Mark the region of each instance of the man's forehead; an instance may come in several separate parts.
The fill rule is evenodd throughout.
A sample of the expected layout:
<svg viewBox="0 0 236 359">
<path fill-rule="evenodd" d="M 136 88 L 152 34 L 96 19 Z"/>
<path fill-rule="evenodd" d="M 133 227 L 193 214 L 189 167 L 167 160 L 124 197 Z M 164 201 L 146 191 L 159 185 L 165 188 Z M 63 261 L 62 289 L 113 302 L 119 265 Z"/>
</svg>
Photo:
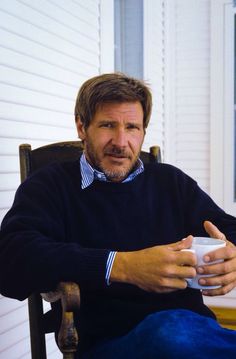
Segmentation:
<svg viewBox="0 0 236 359">
<path fill-rule="evenodd" d="M 141 103 L 137 101 L 135 102 L 121 102 L 104 103 L 99 106 L 96 112 L 96 113 L 100 113 L 99 112 L 110 114 L 113 113 L 117 113 L 126 114 L 124 113 L 130 114 L 128 113 L 133 114 L 141 113 L 143 112 Z"/>
</svg>

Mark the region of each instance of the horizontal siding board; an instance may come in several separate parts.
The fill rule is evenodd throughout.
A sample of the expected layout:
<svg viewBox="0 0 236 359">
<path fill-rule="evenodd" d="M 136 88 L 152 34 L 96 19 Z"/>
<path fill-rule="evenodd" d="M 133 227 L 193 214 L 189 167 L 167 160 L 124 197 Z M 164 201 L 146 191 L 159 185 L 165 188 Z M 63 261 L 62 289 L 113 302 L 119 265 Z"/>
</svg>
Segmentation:
<svg viewBox="0 0 236 359">
<path fill-rule="evenodd" d="M 180 32 L 180 33 L 177 34 L 180 36 L 182 36 L 182 38 L 178 40 L 178 51 L 185 49 L 189 51 L 195 51 L 200 50 L 206 48 L 208 48 L 209 39 L 209 35 L 204 36 L 198 35 L 200 34 L 196 32 L 190 33 L 185 34 Z M 198 54 L 198 57 L 201 58 L 200 54 Z M 207 31 L 207 26 L 205 30 Z"/>
<path fill-rule="evenodd" d="M 21 138 L 24 143 L 28 139 L 46 139 L 54 141 L 59 141 L 59 138 L 69 139 L 71 138 L 75 138 L 75 130 L 71 128 L 51 126 L 47 125 L 47 134 L 45 134 L 45 127 L 46 126 L 32 123 L 25 123 L 25 126 L 22 126 L 22 122 L 16 121 L 11 121 L 13 122 L 1 120 L 0 125 L 4 126 L 0 131 L 0 136 L 11 138 Z M 11 123 L 11 128 L 6 128 L 6 124 L 10 125 Z M 25 131 L 27 127 L 27 132 Z"/>
<path fill-rule="evenodd" d="M 72 38 L 74 38 L 76 34 L 84 33 L 90 40 L 94 40 L 92 29 L 96 32 L 99 25 L 98 20 L 98 11 L 93 13 L 82 6 L 73 13 L 72 9 L 64 4 L 64 7 L 57 2 L 41 0 L 32 1 L 22 0 L 8 2 L 3 0 L 0 8 L 13 14 L 18 17 L 29 21 L 34 26 L 44 27 L 49 30 L 53 31 L 56 29 L 60 35 L 60 27 L 62 28 L 61 33 L 66 32 L 67 35 L 63 35 L 68 37 L 73 34 Z M 95 5 L 92 9 L 96 9 Z M 31 21 L 33 16 L 33 22 Z"/>
<path fill-rule="evenodd" d="M 186 78 L 190 80 L 196 77 L 198 77 L 198 80 L 201 79 L 205 82 L 208 81 L 209 77 L 209 69 L 206 65 L 203 67 L 199 68 L 196 63 L 195 68 L 193 67 L 189 68 L 179 67 L 178 71 L 176 72 L 176 76 L 177 82 L 181 77 L 181 79 L 185 79 Z M 194 69 L 194 73 L 193 71 Z"/>
<path fill-rule="evenodd" d="M 206 122 L 209 116 L 209 106 L 203 106 L 205 105 L 199 106 L 195 106 L 197 107 L 191 106 L 193 107 L 178 106 L 177 104 L 176 109 L 176 114 L 181 118 L 182 115 L 194 115 L 197 113 L 199 117 L 203 116 L 205 119 Z"/>
<path fill-rule="evenodd" d="M 183 141 L 181 142 L 185 142 L 186 151 L 187 151 L 192 148 L 192 144 L 196 144 L 200 147 L 205 144 L 205 145 L 208 144 L 209 146 L 208 136 L 204 136 L 203 134 L 198 135 L 200 136 L 195 135 L 189 136 L 185 134 L 179 134 L 179 133 L 176 135 L 176 139 L 175 139 L 177 143 Z M 208 158 L 208 153 L 206 153 L 205 156 L 205 160 L 209 159 Z M 198 157 L 198 152 L 196 150 L 195 154 L 197 160 Z M 177 157 L 179 161 L 181 161 L 181 157 Z M 206 161 L 202 161 L 204 166 L 204 162 Z M 190 137 L 188 138 L 186 140 L 186 137 Z M 178 152 L 175 153 L 178 155 Z"/>
<path fill-rule="evenodd" d="M 204 116 L 199 116 L 196 112 L 191 114 L 191 122 L 200 123 L 198 124 L 205 123 L 206 123 L 206 117 Z M 181 116 L 181 121 L 182 125 L 184 123 L 189 124 L 189 118 L 190 118 L 188 114 L 186 114 L 182 113 Z"/>
<path fill-rule="evenodd" d="M 20 343 L 20 347 L 22 347 L 22 344 L 25 344 L 29 349 L 29 345 L 27 339 L 29 335 L 29 327 L 28 320 L 23 319 L 21 323 L 20 318 L 18 318 L 18 322 L 16 326 L 5 332 L 1 334 L 1 349 L 0 354 L 1 356 L 4 351 L 4 354 L 14 346 Z M 19 354 L 17 353 L 15 352 L 15 354 Z M 17 356 L 14 357 L 17 358 Z M 25 314 L 24 317 L 25 319 Z M 23 349 L 25 352 L 24 348 Z"/>
<path fill-rule="evenodd" d="M 76 69 L 70 67 L 66 68 L 63 64 L 55 63 L 49 63 L 48 60 L 44 61 L 41 59 L 37 59 L 11 49 L 2 47 L 0 43 L 0 52 L 1 56 L 0 60 L 0 64 L 5 71 L 6 68 L 21 72 L 44 79 L 48 80 L 53 81 L 56 87 L 58 83 L 72 88 L 77 87 L 84 81 L 87 76 L 86 74 L 90 71 L 92 75 L 98 73 L 95 66 L 93 72 L 91 71 L 91 67 L 86 67 L 86 65 L 81 63 Z"/>
<path fill-rule="evenodd" d="M 24 49 L 18 48 L 11 44 L 7 44 L 0 42 L 0 61 L 1 65 L 7 67 L 23 71 L 31 74 L 36 75 L 70 86 L 77 86 L 78 83 L 84 81 L 89 74 L 93 75 L 97 74 L 98 66 L 94 65 L 90 65 L 81 61 L 73 63 L 67 59 L 62 61 L 56 56 L 49 56 L 48 52 L 46 51 L 34 55 L 29 47 Z"/>
<path fill-rule="evenodd" d="M 195 51 L 190 51 L 185 54 L 185 52 L 183 51 L 178 51 L 178 60 L 176 60 L 176 63 L 181 64 L 183 60 L 184 61 L 186 62 L 186 67 L 188 62 L 190 64 L 193 60 L 194 64 L 199 59 L 200 62 L 202 60 L 209 61 L 209 56 L 205 56 L 207 55 L 203 53 L 205 52 L 201 50 L 202 55 L 198 53 L 200 52 L 199 51 L 193 52 Z M 183 66 L 184 68 L 184 65 Z"/>
<path fill-rule="evenodd" d="M 182 159 L 182 161 L 185 161 L 189 159 L 190 156 L 192 160 L 194 157 L 194 161 L 205 161 L 206 157 L 206 151 L 200 149 L 196 152 L 195 150 L 194 152 L 194 148 L 188 146 L 188 151 L 180 150 L 182 149 L 177 148 L 176 152 L 177 152 L 179 157 L 180 155 Z"/>
<path fill-rule="evenodd" d="M 39 91 L 14 86 L 14 85 L 5 84 L 0 82 L 0 89 L 1 93 L 0 97 L 0 101 L 14 103 L 18 104 L 22 104 L 28 107 L 28 106 L 50 111 L 57 112 L 67 115 L 71 113 L 67 110 L 74 107 L 74 101 L 71 99 L 65 99 L 59 98 L 50 94 L 46 94 Z"/>
<path fill-rule="evenodd" d="M 66 42 L 61 39 L 51 39 L 51 42 L 49 42 L 49 35 L 45 35 L 42 39 L 39 34 L 38 39 L 33 38 L 30 34 L 30 32 L 26 35 L 20 34 L 17 32 L 0 25 L 1 32 L 1 36 L 4 36 L 4 40 L 2 40 L 3 45 L 7 46 L 11 46 L 15 47 L 14 44 L 18 42 L 23 51 L 27 51 L 33 56 L 37 56 L 37 50 L 42 52 L 42 54 L 47 53 L 50 58 L 60 57 L 62 61 L 69 62 L 76 64 L 83 62 L 92 66 L 95 64 L 99 65 L 99 59 L 96 54 L 93 54 L 79 47 L 75 49 L 74 46 Z"/>
<path fill-rule="evenodd" d="M 17 139 L 13 138 L 1 138 L 0 136 L 0 152 L 2 156 L 17 156 L 19 163 L 18 153 L 19 145 L 28 141 L 27 140 L 26 138 L 25 141 L 21 141 L 23 140 L 18 138 Z M 46 144 L 46 142 L 44 139 L 38 140 L 33 140 L 31 137 L 29 142 L 32 148 L 33 149 L 42 146 Z M 76 140 L 76 136 L 74 136 L 74 140 Z"/>
<path fill-rule="evenodd" d="M 99 4 L 97 0 L 85 0 L 87 1 L 81 0 L 47 0 L 50 2 L 57 5 L 66 8 L 68 11 L 68 6 L 69 8 L 71 13 L 76 14 L 80 13 L 83 9 L 86 10 L 86 20 L 88 21 L 89 16 L 94 15 L 96 18 L 99 17 Z"/>
<path fill-rule="evenodd" d="M 33 32 L 29 25 L 24 32 L 16 32 L 10 28 L 8 28 L 1 23 L 1 29 L 5 32 L 6 36 L 9 34 L 18 38 L 19 41 L 23 41 L 28 42 L 29 46 L 32 42 L 39 46 L 43 49 L 53 51 L 57 54 L 61 54 L 70 58 L 70 57 L 78 61 L 83 61 L 87 63 L 93 64 L 93 59 L 95 63 L 97 60 L 96 48 L 99 45 L 94 43 L 93 50 L 86 50 L 84 47 L 87 39 L 84 39 L 84 43 L 73 44 L 72 42 L 69 42 L 59 37 L 55 37 L 48 33 L 42 33 L 39 31 L 34 37 L 29 35 Z M 14 28 L 15 19 L 12 20 L 13 24 L 12 27 Z M 76 56 L 76 53 L 80 53 L 80 57 Z M 21 29 L 23 27 L 21 24 Z M 89 60 L 87 60 L 89 56 Z"/>
<path fill-rule="evenodd" d="M 204 12 L 200 15 L 202 17 L 198 17 L 199 15 L 196 13 L 194 17 L 192 12 L 191 10 L 187 19 L 187 17 L 179 16 L 177 18 L 177 23 L 178 29 L 176 32 L 177 36 L 178 34 L 182 34 L 184 33 L 184 29 L 192 31 L 192 34 L 197 32 L 194 30 L 199 27 L 203 30 L 202 37 L 207 33 L 205 32 L 208 28 L 208 26 L 207 22 L 209 21 L 209 17 L 208 13 L 204 13 Z M 185 36 L 188 36 L 187 33 L 185 33 Z M 199 36 L 197 33 L 195 36 Z M 192 0 L 189 1 L 192 2 Z"/>
<path fill-rule="evenodd" d="M 179 49 L 177 50 L 176 48 L 176 54 L 178 54 L 178 58 L 176 59 L 176 63 L 180 65 L 182 64 L 182 61 L 185 61 L 186 65 L 187 65 L 191 63 L 190 60 L 193 60 L 195 64 L 198 59 L 200 60 L 198 61 L 204 61 L 204 60 L 209 62 L 209 56 L 205 55 L 208 53 L 203 51 L 207 49 L 208 49 L 208 45 L 206 43 L 204 46 L 200 46 L 202 47 L 195 50 L 194 48 L 193 48 L 186 52 L 184 51 L 184 47 L 177 48 Z M 184 62 L 183 65 L 184 67 Z"/>
<path fill-rule="evenodd" d="M 15 190 L 7 190 L 1 191 L 0 189 L 0 197 L 1 209 L 5 209 L 10 208 L 11 204 L 12 205 L 15 194 Z"/>
<path fill-rule="evenodd" d="M 178 57 L 176 60 L 176 64 L 178 68 L 179 69 L 183 68 L 184 69 L 190 69 L 194 70 L 197 68 L 206 68 L 208 67 L 209 57 L 203 52 L 200 54 L 198 53 L 197 57 L 192 58 L 192 59 L 191 63 L 188 58 L 187 60 L 185 57 L 185 52 L 183 51 L 182 53 L 182 51 L 178 53 Z M 186 56 L 189 56 L 189 53 L 186 53 Z"/>
<path fill-rule="evenodd" d="M 207 79 L 196 77 L 197 78 L 191 77 L 185 77 L 179 76 L 176 82 L 177 87 L 177 91 L 180 92 L 182 88 L 186 88 L 190 89 L 193 87 L 193 83 L 194 83 L 194 87 L 201 88 L 201 87 L 205 88 L 207 84 L 209 87 L 209 76 Z"/>
<path fill-rule="evenodd" d="M 26 337 L 16 342 L 18 343 L 14 343 L 14 346 L 11 346 L 5 349 L 1 352 L 0 350 L 0 358 L 3 359 L 7 358 L 10 359 L 31 359 L 30 343 L 29 342 L 28 337 Z M 61 359 L 59 356 L 58 359 Z"/>
<path fill-rule="evenodd" d="M 54 0 L 40 0 L 40 2 L 37 0 L 18 0 L 23 4 L 25 4 L 31 8 L 47 16 L 50 16 L 50 19 L 55 19 L 66 25 L 66 28 L 73 24 L 73 27 L 77 28 L 78 20 L 79 19 L 83 20 L 84 24 L 88 24 L 92 27 L 99 26 L 99 1 L 81 1 L 78 4 L 77 1 L 69 1 L 70 3 L 69 5 L 67 0 L 60 1 Z M 73 4 L 77 4 L 80 5 L 73 8 Z M 65 16 L 67 14 L 68 18 Z M 85 26 L 84 28 L 87 30 Z"/>
<path fill-rule="evenodd" d="M 37 42 L 29 38 L 23 37 L 13 32 L 8 31 L 0 25 L 0 31 L 1 45 L 5 48 L 15 49 L 16 52 L 24 53 L 31 57 L 43 60 L 53 64 L 63 64 L 64 67 L 74 69 L 76 70 L 80 65 L 81 63 L 85 64 L 90 68 L 99 67 L 99 57 L 94 58 L 94 62 L 91 61 L 91 57 L 81 49 L 78 50 L 76 54 L 71 53 L 66 53 L 62 47 L 57 48 L 53 45 L 51 46 L 47 46 L 43 44 L 38 41 Z"/>
<path fill-rule="evenodd" d="M 21 307 L 26 306 L 27 302 L 25 301 L 23 301 L 21 302 L 14 299 L 10 299 L 5 297 L 1 295 L 0 296 L 0 318 L 5 315 L 16 310 L 17 308 Z M 1 327 L 0 329 L 1 331 Z"/>
<path fill-rule="evenodd" d="M 74 102 L 75 93 L 77 92 L 78 86 L 67 85 L 67 84 L 57 82 L 52 79 L 46 79 L 36 74 L 31 74 L 28 72 L 22 71 L 18 69 L 12 68 L 0 64 L 0 68 L 1 78 L 0 83 L 25 89 L 39 93 L 47 94 L 50 96 L 57 97 L 63 100 L 64 99 L 67 101 Z"/>
<path fill-rule="evenodd" d="M 50 19 L 46 19 L 45 24 L 43 24 L 40 14 L 38 14 L 36 21 L 32 22 L 31 20 L 32 16 L 31 11 L 26 11 L 19 14 L 15 13 L 17 8 L 6 10 L 2 9 L 0 4 L 0 10 L 4 16 L 4 21 L 1 23 L 2 27 L 14 32 L 15 32 L 16 28 L 18 34 L 23 37 L 28 37 L 29 31 L 32 33 L 31 40 L 40 41 L 45 45 L 50 44 L 53 39 L 54 45 L 57 45 L 59 40 L 62 46 L 75 46 L 78 50 L 80 46 L 84 46 L 84 50 L 91 54 L 95 54 L 98 49 L 99 44 L 96 39 L 97 39 L 96 32 L 99 29 L 95 29 L 94 32 L 90 30 L 87 35 L 86 33 L 82 34 L 79 30 L 81 27 L 78 20 L 76 29 L 69 29 L 67 26 L 67 31 L 65 31 L 65 26 L 62 26 L 60 23 L 56 22 L 53 25 Z M 90 36 L 94 34 L 94 37 Z"/>
<path fill-rule="evenodd" d="M 197 98 L 202 97 L 200 98 L 205 98 L 209 96 L 209 89 L 207 85 L 208 84 L 201 84 L 201 86 L 197 87 L 191 88 L 191 91 L 189 91 L 188 87 L 181 88 L 181 91 L 176 91 L 176 98 L 178 101 L 179 102 L 182 98 L 184 95 L 184 98 L 188 99 L 189 98 Z"/>
<path fill-rule="evenodd" d="M 176 151 L 178 151 L 179 155 L 180 156 L 184 158 L 186 155 L 187 157 L 189 152 L 190 153 L 192 152 L 196 154 L 196 152 L 198 152 L 198 156 L 202 156 L 201 152 L 202 153 L 204 154 L 204 157 L 209 150 L 209 144 L 207 140 L 203 141 L 200 142 L 195 140 L 196 141 L 191 141 L 188 143 L 185 142 L 181 143 L 178 142 L 176 145 Z"/>
<path fill-rule="evenodd" d="M 179 106 L 183 106 L 185 105 L 189 107 L 194 107 L 203 106 L 209 108 L 209 98 L 204 96 L 183 96 L 185 95 L 177 97 L 176 96 L 178 103 Z"/>
<path fill-rule="evenodd" d="M 29 105 L 17 103 L 9 101 L 2 102 L 0 98 L 1 107 L 0 105 L 0 120 L 7 120 L 12 121 L 12 123 L 21 121 L 23 124 L 27 125 L 27 123 L 44 124 L 45 126 L 66 127 L 70 128 L 70 127 L 74 126 L 74 116 L 72 112 L 67 114 L 60 112 L 54 112 L 48 109 L 43 109 L 36 106 Z M 18 138 L 30 138 L 30 133 L 26 132 L 26 127 L 24 135 Z M 0 124 L 0 137 L 2 136 L 1 134 L 8 130 L 1 127 L 1 121 Z"/>
<path fill-rule="evenodd" d="M 16 167 L 18 166 L 19 158 L 18 154 L 14 155 L 9 155 L 5 156 L 1 154 L 0 155 L 0 171 L 2 174 L 11 173 L 15 173 L 16 171 Z"/>
<path fill-rule="evenodd" d="M 209 124 L 205 122 L 206 123 L 201 123 L 201 124 L 193 122 L 188 124 L 179 122 L 177 125 L 177 130 L 179 131 L 183 134 L 190 133 L 190 137 L 191 135 L 195 137 L 195 135 L 200 134 L 205 134 L 206 137 L 208 137 L 209 129 Z"/>
<path fill-rule="evenodd" d="M 13 191 L 19 186 L 20 182 L 20 177 L 19 172 L 15 174 L 11 173 L 2 173 L 2 171 L 0 172 L 1 178 L 0 187 L 0 191 Z M 18 166 L 14 169 L 19 169 L 19 164 L 16 165 Z"/>
<path fill-rule="evenodd" d="M 25 325 L 25 323 L 28 327 L 28 319 L 27 306 L 23 305 L 20 305 L 15 309 L 1 316 L 1 323 L 0 334 L 2 335 L 12 330 L 16 327 L 20 325 Z M 4 346 L 8 347 L 8 345 L 6 341 Z M 20 322 L 19 323 L 19 318 L 21 318 Z"/>
</svg>

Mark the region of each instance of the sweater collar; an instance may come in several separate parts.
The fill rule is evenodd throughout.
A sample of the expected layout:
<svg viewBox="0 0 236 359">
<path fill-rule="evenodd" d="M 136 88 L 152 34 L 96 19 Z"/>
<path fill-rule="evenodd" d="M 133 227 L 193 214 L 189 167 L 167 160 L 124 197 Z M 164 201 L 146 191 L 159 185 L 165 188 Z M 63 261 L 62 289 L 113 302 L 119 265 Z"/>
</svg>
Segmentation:
<svg viewBox="0 0 236 359">
<path fill-rule="evenodd" d="M 94 180 L 104 181 L 105 182 L 109 182 L 109 181 L 103 172 L 101 172 L 95 169 L 90 165 L 86 159 L 85 154 L 83 153 L 80 159 L 81 180 L 81 188 L 84 189 L 88 187 L 92 184 Z M 123 183 L 132 181 L 135 177 L 144 171 L 144 167 L 143 163 L 139 157 L 137 168 L 126 177 L 122 182 Z"/>
</svg>

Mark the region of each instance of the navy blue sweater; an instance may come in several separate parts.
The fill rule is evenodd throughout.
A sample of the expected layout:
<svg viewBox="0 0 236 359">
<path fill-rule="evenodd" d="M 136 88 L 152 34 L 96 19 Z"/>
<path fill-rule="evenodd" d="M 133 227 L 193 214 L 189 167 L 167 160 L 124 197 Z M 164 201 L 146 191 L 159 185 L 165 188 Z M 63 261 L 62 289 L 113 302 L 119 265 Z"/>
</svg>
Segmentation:
<svg viewBox="0 0 236 359">
<path fill-rule="evenodd" d="M 35 173 L 22 184 L 17 191 L 13 206 L 2 222 L 0 242 L 0 291 L 3 295 L 23 300 L 35 291 L 42 292 L 53 290 L 59 281 L 74 281 L 80 284 L 81 294 L 80 327 L 81 349 L 103 338 L 124 334 L 151 312 L 172 308 L 186 308 L 208 316 L 214 316 L 203 303 L 200 291 L 191 289 L 180 290 L 167 294 L 148 293 L 132 285 L 117 283 L 107 286 L 105 282 L 106 261 L 110 250 L 127 251 L 176 242 L 190 234 L 199 236 L 206 235 L 203 226 L 203 220 L 211 220 L 232 242 L 236 243 L 236 219 L 222 211 L 198 186 L 196 182 L 175 167 L 164 164 L 148 164 L 144 172 L 128 183 L 108 183 L 96 181 L 89 187 L 82 191 L 79 161 L 60 164 L 54 164 Z"/>
</svg>

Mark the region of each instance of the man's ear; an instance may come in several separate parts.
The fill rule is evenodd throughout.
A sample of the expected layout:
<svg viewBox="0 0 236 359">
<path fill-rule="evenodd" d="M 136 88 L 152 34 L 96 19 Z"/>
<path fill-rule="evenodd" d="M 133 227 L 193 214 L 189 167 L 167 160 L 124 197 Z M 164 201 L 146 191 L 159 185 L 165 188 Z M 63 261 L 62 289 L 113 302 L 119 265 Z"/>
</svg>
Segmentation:
<svg viewBox="0 0 236 359">
<path fill-rule="evenodd" d="M 86 136 L 86 132 L 84 126 L 79 117 L 77 117 L 76 124 L 77 132 L 79 137 L 82 141 L 84 140 Z"/>
</svg>

